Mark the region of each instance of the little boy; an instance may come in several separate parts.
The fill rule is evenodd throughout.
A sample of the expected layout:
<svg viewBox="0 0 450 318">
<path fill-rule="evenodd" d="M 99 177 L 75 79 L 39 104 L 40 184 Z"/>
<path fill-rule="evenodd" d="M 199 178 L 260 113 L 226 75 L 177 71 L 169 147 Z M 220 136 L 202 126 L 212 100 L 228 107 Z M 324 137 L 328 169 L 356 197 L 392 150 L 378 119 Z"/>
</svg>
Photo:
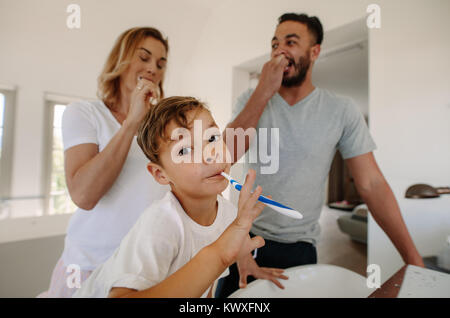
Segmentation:
<svg viewBox="0 0 450 318">
<path fill-rule="evenodd" d="M 209 111 L 203 104 L 191 97 L 170 97 L 161 101 L 149 111 L 138 132 L 138 143 L 150 161 L 147 168 L 158 183 L 170 185 L 171 189 L 162 200 L 155 202 L 143 213 L 112 256 L 103 264 L 97 268 L 74 295 L 74 297 L 134 297 L 145 296 L 146 291 L 163 281 L 186 264 L 203 248 L 213 243 L 236 218 L 237 210 L 235 206 L 225 199 L 219 194 L 227 187 L 228 181 L 219 173 L 224 172 L 229 173 L 230 163 L 225 162 L 227 149 L 221 138 L 220 132 Z M 201 123 L 201 140 L 193 140 L 192 136 L 200 136 L 194 131 L 193 122 Z M 271 279 L 280 278 L 281 272 L 274 272 Z M 179 288 L 183 288 L 183 282 L 179 281 Z M 206 296 L 209 291 L 205 291 L 201 297 Z M 202 150 L 210 148 L 208 154 Z"/>
</svg>

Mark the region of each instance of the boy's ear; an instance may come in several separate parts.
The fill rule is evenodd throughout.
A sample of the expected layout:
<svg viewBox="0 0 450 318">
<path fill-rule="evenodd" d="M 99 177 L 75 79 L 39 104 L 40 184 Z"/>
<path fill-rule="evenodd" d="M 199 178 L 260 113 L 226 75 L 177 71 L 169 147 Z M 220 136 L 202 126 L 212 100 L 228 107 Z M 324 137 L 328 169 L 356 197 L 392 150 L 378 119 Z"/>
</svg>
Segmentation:
<svg viewBox="0 0 450 318">
<path fill-rule="evenodd" d="M 151 162 L 147 164 L 147 169 L 157 182 L 162 185 L 168 185 L 170 182 L 169 178 L 167 176 L 164 171 L 162 167 L 154 163 Z"/>
</svg>

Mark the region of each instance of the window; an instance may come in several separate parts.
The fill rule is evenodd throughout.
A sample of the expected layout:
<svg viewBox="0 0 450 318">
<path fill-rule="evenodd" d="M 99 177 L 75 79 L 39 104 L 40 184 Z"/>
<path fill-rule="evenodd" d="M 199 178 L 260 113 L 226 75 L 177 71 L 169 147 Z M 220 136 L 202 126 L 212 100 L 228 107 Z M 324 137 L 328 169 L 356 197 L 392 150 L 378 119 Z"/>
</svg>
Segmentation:
<svg viewBox="0 0 450 318">
<path fill-rule="evenodd" d="M 34 196 L 19 197 L 8 194 L 0 197 L 0 243 L 18 241 L 65 234 L 68 222 L 76 207 L 71 201 L 65 184 L 64 167 L 64 157 L 62 144 L 61 121 L 63 112 L 67 104 L 81 98 L 71 98 L 59 95 L 44 93 L 44 136 L 42 154 L 43 152 L 42 191 L 40 195 Z M 0 92 L 5 96 L 3 110 L 2 136 L 0 181 L 3 189 L 5 175 L 9 178 L 11 168 L 12 139 L 13 107 L 13 92 L 4 92 L 0 86 Z M 3 168 L 9 165 L 8 169 Z M 4 100 L 0 96 L 0 101 Z"/>
<path fill-rule="evenodd" d="M 47 121 L 48 119 L 46 142 L 46 157 L 44 161 L 45 166 L 44 169 L 45 175 L 44 179 L 45 199 L 45 214 L 50 215 L 57 215 L 69 213 L 73 213 L 77 208 L 71 199 L 66 185 L 64 167 L 64 155 L 61 126 L 62 116 L 65 108 L 69 102 L 49 100 L 47 102 Z"/>
<path fill-rule="evenodd" d="M 5 103 L 5 98 L 4 94 L 0 93 L 0 159 L 1 161 L 2 148 L 3 130 L 4 125 L 3 123 Z"/>
<path fill-rule="evenodd" d="M 14 109 L 15 91 L 13 88 L 7 89 L 0 88 L 0 200 L 3 201 L 10 197 L 12 164 L 14 122 Z"/>
</svg>

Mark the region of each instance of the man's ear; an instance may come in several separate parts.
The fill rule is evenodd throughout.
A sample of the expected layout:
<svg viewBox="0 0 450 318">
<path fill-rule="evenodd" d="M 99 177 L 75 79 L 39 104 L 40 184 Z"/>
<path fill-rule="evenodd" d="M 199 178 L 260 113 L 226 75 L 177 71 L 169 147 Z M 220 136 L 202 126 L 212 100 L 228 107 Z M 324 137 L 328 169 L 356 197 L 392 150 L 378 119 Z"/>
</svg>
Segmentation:
<svg viewBox="0 0 450 318">
<path fill-rule="evenodd" d="M 154 177 L 155 181 L 162 185 L 167 185 L 171 182 L 170 181 L 165 172 L 163 168 L 157 164 L 151 162 L 147 164 L 147 169 L 150 173 Z"/>
<path fill-rule="evenodd" d="M 321 49 L 321 45 L 317 44 L 311 47 L 310 55 L 311 54 L 310 58 L 313 62 L 317 60 L 319 56 Z"/>
</svg>

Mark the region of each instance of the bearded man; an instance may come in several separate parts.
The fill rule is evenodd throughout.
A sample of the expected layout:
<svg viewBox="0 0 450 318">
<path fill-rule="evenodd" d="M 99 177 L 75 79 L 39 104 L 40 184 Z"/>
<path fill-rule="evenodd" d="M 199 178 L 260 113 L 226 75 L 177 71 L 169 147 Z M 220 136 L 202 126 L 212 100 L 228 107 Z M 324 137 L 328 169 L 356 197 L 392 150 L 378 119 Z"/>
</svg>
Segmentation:
<svg viewBox="0 0 450 318">
<path fill-rule="evenodd" d="M 283 216 L 267 206 L 253 224 L 250 235 L 263 236 L 266 245 L 258 249 L 254 259 L 250 253 L 247 258 L 230 267 L 230 275 L 219 281 L 216 297 L 226 297 L 239 288 L 247 285 L 247 276 L 262 278 L 269 273 L 278 273 L 283 278 L 274 268 L 284 268 L 317 263 L 316 243 L 320 235 L 319 217 L 325 201 L 327 180 L 334 154 L 339 150 L 354 179 L 358 192 L 368 207 L 373 217 L 389 237 L 401 255 L 405 263 L 423 267 L 423 262 L 409 234 L 392 191 L 377 165 L 373 153 L 376 147 L 362 114 L 350 98 L 338 96 L 331 92 L 314 86 L 311 79 L 312 69 L 320 53 L 324 30 L 319 19 L 305 14 L 286 13 L 279 17 L 278 24 L 271 42 L 271 60 L 264 65 L 257 87 L 249 90 L 239 97 L 234 109 L 232 119 L 227 128 L 257 129 L 265 128 L 269 131 L 276 127 L 279 131 L 279 139 L 261 133 L 258 139 L 266 138 L 263 143 L 277 142 L 279 149 L 279 171 L 274 174 L 258 174 L 254 185 L 261 185 L 264 193 L 270 194 L 274 199 L 302 213 L 304 219 L 295 219 Z M 243 153 L 234 148 L 239 142 L 227 142 L 235 163 Z M 244 171 L 251 169 L 261 172 L 262 162 L 253 163 L 244 160 Z M 245 152 L 253 147 L 257 147 L 256 142 L 245 141 Z M 281 288 L 281 283 L 274 281 Z"/>
</svg>

